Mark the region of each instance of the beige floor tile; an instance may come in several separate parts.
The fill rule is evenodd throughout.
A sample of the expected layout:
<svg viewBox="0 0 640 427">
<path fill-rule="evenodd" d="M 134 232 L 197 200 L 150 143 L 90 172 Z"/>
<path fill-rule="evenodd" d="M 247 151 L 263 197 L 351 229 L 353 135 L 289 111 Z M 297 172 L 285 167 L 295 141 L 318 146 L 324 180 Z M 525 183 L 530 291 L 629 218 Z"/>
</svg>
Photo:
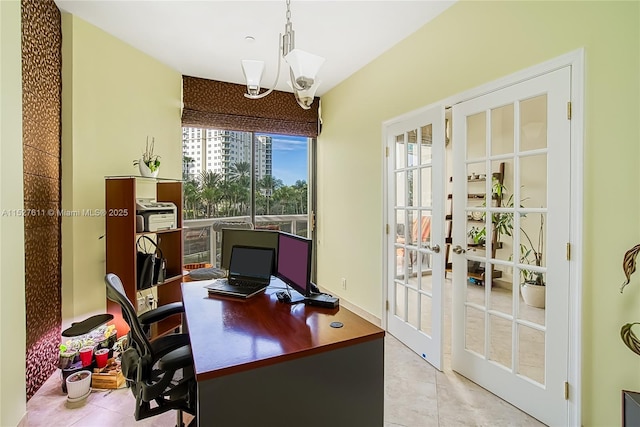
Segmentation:
<svg viewBox="0 0 640 427">
<path fill-rule="evenodd" d="M 384 427 L 453 427 L 476 426 L 498 427 L 509 426 L 536 427 L 544 425 L 460 375 L 450 370 L 450 355 L 445 352 L 444 371 L 438 371 L 388 333 L 385 339 L 385 416 Z M 167 427 L 175 426 L 175 410 L 160 415 L 136 422 L 133 415 L 135 402 L 133 396 L 128 388 L 110 391 L 93 391 L 84 404 L 72 408 L 66 404 L 66 396 L 62 391 L 59 373 L 55 373 L 27 404 L 27 414 L 24 427 Z M 185 414 L 186 424 L 193 418 Z"/>
</svg>

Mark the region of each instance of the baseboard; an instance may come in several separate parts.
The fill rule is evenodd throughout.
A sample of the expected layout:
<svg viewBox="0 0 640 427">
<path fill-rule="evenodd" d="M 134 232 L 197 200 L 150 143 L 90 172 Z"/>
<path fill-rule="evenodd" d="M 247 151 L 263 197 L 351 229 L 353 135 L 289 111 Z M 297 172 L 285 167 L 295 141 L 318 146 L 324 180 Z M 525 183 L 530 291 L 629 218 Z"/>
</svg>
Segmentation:
<svg viewBox="0 0 640 427">
<path fill-rule="evenodd" d="M 328 290 L 318 285 L 321 292 L 332 294 L 340 298 L 340 305 L 351 311 L 361 317 L 380 328 L 382 323 L 380 318 L 379 318 L 362 308 L 348 301 L 343 295 L 339 295 L 334 292 Z"/>
</svg>

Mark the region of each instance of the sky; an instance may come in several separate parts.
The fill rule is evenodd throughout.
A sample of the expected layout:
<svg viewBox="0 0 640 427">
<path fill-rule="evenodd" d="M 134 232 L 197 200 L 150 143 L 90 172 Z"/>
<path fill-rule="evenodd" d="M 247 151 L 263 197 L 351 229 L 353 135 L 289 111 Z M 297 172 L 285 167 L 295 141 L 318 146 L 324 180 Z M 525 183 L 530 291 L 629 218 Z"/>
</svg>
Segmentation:
<svg viewBox="0 0 640 427">
<path fill-rule="evenodd" d="M 286 185 L 292 185 L 299 180 L 309 181 L 308 176 L 307 147 L 308 149 L 307 137 L 285 135 L 265 134 L 272 137 L 272 172 L 275 179 L 280 179 Z"/>
</svg>

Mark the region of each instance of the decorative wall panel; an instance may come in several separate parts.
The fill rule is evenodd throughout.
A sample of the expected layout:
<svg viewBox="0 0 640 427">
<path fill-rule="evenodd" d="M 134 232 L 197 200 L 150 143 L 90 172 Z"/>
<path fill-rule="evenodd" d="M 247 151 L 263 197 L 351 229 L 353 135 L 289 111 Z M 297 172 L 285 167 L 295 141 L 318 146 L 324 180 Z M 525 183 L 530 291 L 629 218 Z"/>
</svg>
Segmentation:
<svg viewBox="0 0 640 427">
<path fill-rule="evenodd" d="M 60 13 L 53 0 L 22 0 L 23 147 L 24 193 L 25 223 L 25 281 L 26 303 L 26 370 L 27 398 L 31 397 L 53 373 L 57 366 L 61 327 L 61 218 L 56 214 L 61 205 L 61 49 L 62 42 Z"/>
</svg>

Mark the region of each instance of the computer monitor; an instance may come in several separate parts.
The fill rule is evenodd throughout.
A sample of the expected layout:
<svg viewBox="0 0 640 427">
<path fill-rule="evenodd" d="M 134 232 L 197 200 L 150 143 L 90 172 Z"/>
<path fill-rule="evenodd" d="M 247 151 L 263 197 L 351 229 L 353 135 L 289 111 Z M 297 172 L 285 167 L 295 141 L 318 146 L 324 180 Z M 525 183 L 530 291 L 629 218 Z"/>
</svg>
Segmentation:
<svg viewBox="0 0 640 427">
<path fill-rule="evenodd" d="M 312 250 L 312 241 L 303 237 L 283 232 L 279 232 L 277 272 L 275 275 L 303 296 L 309 296 L 309 286 L 311 270 Z"/>
<path fill-rule="evenodd" d="M 276 265 L 278 253 L 278 232 L 269 230 L 237 229 L 223 229 L 222 230 L 221 255 L 221 261 L 220 268 L 228 270 L 233 246 L 248 246 L 264 248 L 270 248 L 274 250 L 274 254 L 272 270 L 273 275 L 276 271 L 277 265 Z"/>
</svg>

